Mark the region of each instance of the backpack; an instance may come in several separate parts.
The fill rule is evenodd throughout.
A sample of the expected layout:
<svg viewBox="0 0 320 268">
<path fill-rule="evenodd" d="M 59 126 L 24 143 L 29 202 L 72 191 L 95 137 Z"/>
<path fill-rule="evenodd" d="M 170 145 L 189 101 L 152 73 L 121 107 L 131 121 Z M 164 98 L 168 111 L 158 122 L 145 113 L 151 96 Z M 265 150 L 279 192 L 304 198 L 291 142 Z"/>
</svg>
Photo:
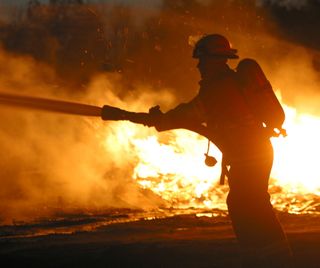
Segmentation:
<svg viewBox="0 0 320 268">
<path fill-rule="evenodd" d="M 285 118 L 285 113 L 270 84 L 258 63 L 252 59 L 242 59 L 235 70 L 241 86 L 241 92 L 245 99 L 249 108 L 257 121 L 261 123 L 268 131 L 271 136 L 277 136 L 281 135 L 286 136 L 286 131 L 282 128 Z"/>
</svg>

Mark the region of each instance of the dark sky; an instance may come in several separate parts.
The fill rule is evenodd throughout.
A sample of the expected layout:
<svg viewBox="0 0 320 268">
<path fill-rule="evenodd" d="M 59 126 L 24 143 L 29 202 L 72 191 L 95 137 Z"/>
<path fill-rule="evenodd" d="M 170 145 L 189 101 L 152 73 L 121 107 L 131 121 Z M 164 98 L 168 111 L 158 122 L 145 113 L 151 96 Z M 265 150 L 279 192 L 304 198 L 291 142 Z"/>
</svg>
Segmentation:
<svg viewBox="0 0 320 268">
<path fill-rule="evenodd" d="M 270 12 L 276 23 L 280 26 L 279 28 L 284 37 L 290 40 L 315 49 L 320 50 L 320 37 L 319 33 L 320 19 L 320 0 L 308 0 L 301 1 L 295 0 L 297 1 L 263 1 L 265 6 Z M 286 5 L 283 3 L 287 3 Z"/>
<path fill-rule="evenodd" d="M 280 27 L 281 32 L 283 36 L 293 42 L 297 42 L 315 49 L 320 50 L 320 35 L 318 35 L 320 23 L 320 0 L 256 0 L 257 6 L 262 6 L 266 7 L 273 17 L 275 21 Z M 90 1 L 84 0 L 84 2 L 106 2 L 113 3 L 111 2 L 125 3 L 131 5 L 141 5 L 155 8 L 156 10 L 161 4 L 161 0 L 88 0 Z M 29 0 L 1 0 L 1 3 L 15 5 L 13 4 L 26 5 Z M 198 0 L 198 2 L 206 3 L 211 0 Z M 38 0 L 43 3 L 50 1 L 48 0 Z M 238 3 L 242 1 L 234 1 Z M 243 0 L 245 3 L 247 0 Z"/>
<path fill-rule="evenodd" d="M 114 3 L 114 2 L 131 4 L 131 5 L 158 6 L 161 1 L 162 0 L 88 0 L 90 1 L 85 0 L 82 2 L 103 2 Z M 15 4 L 19 4 L 23 5 L 27 3 L 28 3 L 29 0 L 1 0 L 1 2 L 6 4 L 10 4 L 14 5 Z M 48 0 L 37 0 L 41 3 L 47 3 L 50 1 Z"/>
</svg>

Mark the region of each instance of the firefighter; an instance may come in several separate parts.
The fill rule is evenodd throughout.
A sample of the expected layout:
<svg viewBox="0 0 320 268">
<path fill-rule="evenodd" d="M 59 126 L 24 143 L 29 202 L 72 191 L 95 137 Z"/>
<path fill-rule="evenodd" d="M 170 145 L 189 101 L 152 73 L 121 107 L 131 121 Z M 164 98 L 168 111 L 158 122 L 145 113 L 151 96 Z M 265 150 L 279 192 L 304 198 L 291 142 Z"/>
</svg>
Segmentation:
<svg viewBox="0 0 320 268">
<path fill-rule="evenodd" d="M 270 140 L 270 136 L 252 110 L 241 92 L 242 90 L 241 80 L 235 71 L 229 68 L 227 64 L 227 59 L 237 59 L 237 50 L 233 49 L 226 38 L 216 33 L 202 37 L 196 44 L 192 56 L 198 60 L 198 67 L 201 77 L 199 94 L 188 103 L 179 105 L 174 109 L 158 117 L 156 127 L 160 131 L 176 128 L 186 128 L 197 132 L 206 136 L 217 145 L 223 154 L 224 162 L 229 166 L 228 181 L 230 189 L 227 199 L 228 210 L 232 222 L 233 228 L 240 245 L 243 267 L 291 267 L 291 251 L 283 230 L 273 210 L 268 192 L 268 183 L 273 161 L 273 150 Z M 149 112 L 159 115 L 158 106 Z M 282 125 L 284 118 L 284 114 L 281 107 L 280 121 Z"/>
<path fill-rule="evenodd" d="M 232 48 L 229 42 L 225 37 L 218 34 L 212 34 L 202 37 L 196 44 L 192 56 L 199 61 L 197 67 L 201 76 L 199 93 L 190 102 L 181 104 L 166 113 L 162 113 L 158 106 L 151 108 L 148 113 L 133 113 L 117 109 L 112 111 L 107 107 L 102 110 L 102 118 L 110 120 L 110 113 L 114 116 L 113 120 L 127 120 L 155 127 L 159 131 L 181 128 L 188 129 L 207 137 L 220 149 L 223 155 L 222 181 L 225 174 L 228 174 L 228 182 L 230 190 L 227 199 L 227 204 L 234 231 L 239 243 L 243 267 L 292 267 L 291 261 L 292 255 L 287 239 L 270 202 L 270 197 L 268 193 L 268 183 L 273 161 L 273 150 L 270 140 L 270 132 L 255 113 L 253 108 L 255 101 L 248 102 L 243 93 L 243 86 L 249 83 L 251 87 L 272 88 L 266 79 L 259 65 L 254 60 L 245 60 L 239 65 L 239 73 L 231 69 L 227 64 L 228 59 L 238 59 L 237 50 Z M 275 111 L 280 111 L 275 124 L 272 129 L 276 127 L 280 129 L 284 119 L 282 106 Z M 239 74 L 248 72 L 251 68 L 254 72 L 252 77 L 247 75 L 244 79 L 239 78 Z M 280 105 L 277 100 L 269 103 Z M 259 97 L 262 101 L 269 97 Z"/>
</svg>

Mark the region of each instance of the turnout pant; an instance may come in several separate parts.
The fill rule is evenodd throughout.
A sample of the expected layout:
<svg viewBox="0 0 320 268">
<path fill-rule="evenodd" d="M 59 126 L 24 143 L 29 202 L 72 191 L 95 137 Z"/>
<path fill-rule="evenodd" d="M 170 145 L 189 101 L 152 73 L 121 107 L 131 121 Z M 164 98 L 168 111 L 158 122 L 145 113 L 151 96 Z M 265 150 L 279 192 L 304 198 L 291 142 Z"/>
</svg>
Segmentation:
<svg viewBox="0 0 320 268">
<path fill-rule="evenodd" d="M 230 190 L 227 199 L 229 214 L 231 218 L 234 231 L 239 242 L 243 259 L 244 267 L 253 267 L 259 264 L 259 267 L 290 267 L 291 251 L 284 232 L 276 216 L 272 206 L 268 192 L 268 183 L 273 161 L 273 149 L 271 143 L 267 142 L 263 146 L 259 148 L 259 153 L 255 153 L 253 149 L 248 159 L 231 162 L 228 180 Z"/>
</svg>

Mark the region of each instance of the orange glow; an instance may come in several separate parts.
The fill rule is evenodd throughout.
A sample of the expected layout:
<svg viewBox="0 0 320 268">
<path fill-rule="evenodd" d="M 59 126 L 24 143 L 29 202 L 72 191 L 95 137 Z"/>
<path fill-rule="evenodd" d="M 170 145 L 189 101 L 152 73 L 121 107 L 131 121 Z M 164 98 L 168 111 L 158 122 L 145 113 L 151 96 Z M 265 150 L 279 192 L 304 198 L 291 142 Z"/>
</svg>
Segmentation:
<svg viewBox="0 0 320 268">
<path fill-rule="evenodd" d="M 273 143 L 275 150 L 275 161 L 272 176 L 278 179 L 279 184 L 285 187 L 289 192 L 310 193 L 320 195 L 320 177 L 318 169 L 318 157 L 320 150 L 320 143 L 319 139 L 320 127 L 320 120 L 318 117 L 306 114 L 300 114 L 294 109 L 289 107 L 285 107 L 286 113 L 286 118 L 285 127 L 287 130 L 288 135 L 286 138 L 274 139 Z"/>
<path fill-rule="evenodd" d="M 229 187 L 219 185 L 220 166 L 221 154 L 215 146 L 211 146 L 210 154 L 215 156 L 219 162 L 215 167 L 207 167 L 204 163 L 204 154 L 207 148 L 207 140 L 197 134 L 184 130 L 176 130 L 163 133 L 157 133 L 151 129 L 149 133 L 143 137 L 136 136 L 144 127 L 125 122 L 117 124 L 121 129 L 125 128 L 129 136 L 131 152 L 136 158 L 133 177 L 143 189 L 149 189 L 166 201 L 170 207 L 179 208 L 193 207 L 198 208 L 211 208 L 226 209 L 225 200 Z M 317 170 L 317 156 L 320 149 L 319 135 L 320 131 L 320 119 L 314 116 L 298 113 L 295 109 L 284 106 L 286 114 L 285 127 L 289 136 L 272 139 L 275 152 L 275 159 L 271 177 L 270 188 L 272 195 L 272 202 L 276 208 L 294 213 L 313 212 L 316 205 L 308 206 L 304 197 L 310 194 L 312 201 L 316 203 L 312 198 L 320 199 L 320 179 Z M 119 134 L 119 138 L 124 137 Z"/>
</svg>

